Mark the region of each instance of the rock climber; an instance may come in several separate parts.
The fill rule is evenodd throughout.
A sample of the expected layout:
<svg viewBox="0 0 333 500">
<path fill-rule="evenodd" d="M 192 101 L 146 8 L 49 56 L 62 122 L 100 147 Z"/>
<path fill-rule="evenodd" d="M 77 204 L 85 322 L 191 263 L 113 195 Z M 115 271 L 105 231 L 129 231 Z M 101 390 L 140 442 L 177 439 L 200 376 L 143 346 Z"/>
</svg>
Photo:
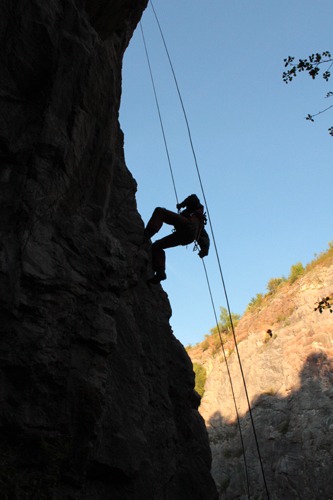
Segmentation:
<svg viewBox="0 0 333 500">
<path fill-rule="evenodd" d="M 199 199 L 194 193 L 186 198 L 183 202 L 177 204 L 176 206 L 178 213 L 159 207 L 155 209 L 145 229 L 145 239 L 149 239 L 157 233 L 164 223 L 174 226 L 174 232 L 166 237 L 156 241 L 152 245 L 152 267 L 155 275 L 149 280 L 149 283 L 157 284 L 166 279 L 165 266 L 165 254 L 164 249 L 182 245 L 186 245 L 196 241 L 200 248 L 199 257 L 202 258 L 208 255 L 210 242 L 209 237 L 204 227 L 206 223 L 206 217 L 204 212 L 204 208 Z"/>
</svg>

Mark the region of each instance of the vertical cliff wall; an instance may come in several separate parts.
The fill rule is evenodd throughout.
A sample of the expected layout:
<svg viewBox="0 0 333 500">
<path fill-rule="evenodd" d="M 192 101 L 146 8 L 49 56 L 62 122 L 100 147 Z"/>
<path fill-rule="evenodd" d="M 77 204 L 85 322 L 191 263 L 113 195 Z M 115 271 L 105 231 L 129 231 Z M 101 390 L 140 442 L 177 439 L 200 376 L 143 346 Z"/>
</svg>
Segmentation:
<svg viewBox="0 0 333 500">
<path fill-rule="evenodd" d="M 271 500 L 294 500 L 333 499 L 333 478 L 331 474 L 333 447 L 333 316 L 327 308 L 320 313 L 315 308 L 317 301 L 333 295 L 333 253 L 332 249 L 324 255 L 293 283 L 282 283 L 275 291 L 266 295 L 261 304 L 247 311 L 236 327 L 238 346 L 266 481 Z M 244 497 L 247 493 L 247 473 L 251 498 L 263 499 L 267 497 L 238 359 L 236 353 L 229 350 L 228 367 L 221 353 L 205 359 L 204 364 L 210 369 L 200 410 L 207 423 L 213 457 L 213 474 L 222 498 L 226 500 Z M 245 465 L 239 426 L 241 426 L 247 469 Z M 193 362 L 200 362 L 197 349 Z M 235 405 L 239 416 L 238 427 Z M 271 336 L 267 334 L 267 328 L 271 329 Z M 229 377 L 229 373 L 232 381 L 232 391 Z"/>
<path fill-rule="evenodd" d="M 30 0 L 4 0 L 0 6 L 1 53 L 0 58 L 0 230 L 0 489 L 5 498 L 136 500 L 214 499 L 217 493 L 210 475 L 210 454 L 205 427 L 197 410 L 191 362 L 169 327 L 170 307 L 166 295 L 160 287 L 149 287 L 146 282 L 149 265 L 149 247 L 142 245 L 143 223 L 137 211 L 135 199 L 136 184 L 124 162 L 122 133 L 118 123 L 123 53 L 148 0 Z"/>
</svg>

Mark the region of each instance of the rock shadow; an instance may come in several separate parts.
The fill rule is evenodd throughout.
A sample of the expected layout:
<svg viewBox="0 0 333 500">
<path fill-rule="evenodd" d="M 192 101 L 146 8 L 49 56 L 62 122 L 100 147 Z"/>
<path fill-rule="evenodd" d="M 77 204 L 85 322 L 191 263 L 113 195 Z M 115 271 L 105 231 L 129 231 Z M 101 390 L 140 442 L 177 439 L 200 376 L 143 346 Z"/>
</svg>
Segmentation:
<svg viewBox="0 0 333 500">
<path fill-rule="evenodd" d="M 324 352 L 311 353 L 307 358 L 300 373 L 300 387 L 284 397 L 274 394 L 262 394 L 251 402 L 251 411 L 262 465 L 270 500 L 312 500 L 317 498 L 333 500 L 333 480 L 332 467 L 333 445 L 333 358 L 329 358 Z M 239 418 L 239 422 L 226 420 L 220 412 L 216 412 L 210 418 L 207 425 L 213 457 L 212 472 L 220 494 L 220 499 L 248 499 L 248 485 L 251 499 L 266 499 L 267 495 L 250 414 L 249 412 Z M 244 459 L 243 446 L 245 451 Z"/>
</svg>

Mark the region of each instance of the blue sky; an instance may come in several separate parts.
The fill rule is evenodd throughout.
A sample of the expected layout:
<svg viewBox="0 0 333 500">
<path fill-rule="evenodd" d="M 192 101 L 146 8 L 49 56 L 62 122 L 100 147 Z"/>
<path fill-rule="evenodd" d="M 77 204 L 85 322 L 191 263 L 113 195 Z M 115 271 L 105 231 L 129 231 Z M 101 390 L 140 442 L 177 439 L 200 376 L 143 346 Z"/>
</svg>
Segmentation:
<svg viewBox="0 0 333 500">
<path fill-rule="evenodd" d="M 332 157 L 333 139 L 326 130 L 333 124 L 333 111 L 324 113 L 312 124 L 303 118 L 309 113 L 314 113 L 332 104 L 324 95 L 333 88 L 333 82 L 313 81 L 306 75 L 299 76 L 288 86 L 282 81 L 283 59 L 289 55 L 299 58 L 308 56 L 311 52 L 333 51 L 331 32 L 333 5 L 332 0 L 280 0 L 276 2 L 265 0 L 210 0 L 206 2 L 191 0 L 155 0 L 154 4 L 170 54 L 186 110 L 212 223 L 232 312 L 242 314 L 256 293 L 266 293 L 267 282 L 273 277 L 288 276 L 291 266 L 297 262 L 308 263 L 332 241 Z M 125 54 L 123 69 L 123 86 L 120 122 L 125 135 L 125 157 L 127 165 L 138 183 L 137 200 L 138 210 L 146 224 L 156 205 L 174 209 L 176 202 L 142 39 L 139 26 Z M 152 10 L 149 5 L 143 16 L 142 24 L 148 49 L 178 193 L 180 201 L 193 192 L 202 197 L 185 123 L 170 67 Z M 200 342 L 215 324 L 214 316 L 202 263 L 191 246 L 167 250 L 167 280 L 162 283 L 172 306 L 171 325 L 176 336 L 184 345 Z M 213 246 L 205 261 L 217 311 L 226 304 Z M 161 237 L 170 233 L 170 226 L 166 226 L 158 233 Z"/>
</svg>

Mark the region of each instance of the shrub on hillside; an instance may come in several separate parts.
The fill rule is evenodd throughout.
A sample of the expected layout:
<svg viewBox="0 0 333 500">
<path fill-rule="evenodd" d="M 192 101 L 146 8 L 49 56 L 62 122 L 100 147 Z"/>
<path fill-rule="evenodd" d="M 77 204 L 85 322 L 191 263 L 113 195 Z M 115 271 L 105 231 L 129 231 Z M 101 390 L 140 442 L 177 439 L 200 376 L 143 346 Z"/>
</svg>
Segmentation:
<svg viewBox="0 0 333 500">
<path fill-rule="evenodd" d="M 315 259 L 308 264 L 307 263 L 306 270 L 310 270 L 311 269 L 315 266 L 319 264 L 322 265 L 327 265 L 331 263 L 331 260 L 333 256 L 333 241 L 328 242 L 328 249 L 324 251 L 319 254 L 319 255 L 315 254 Z"/>
<path fill-rule="evenodd" d="M 272 293 L 271 294 L 275 293 L 277 289 L 280 285 L 286 281 L 286 279 L 285 277 L 282 277 L 278 278 L 273 278 L 269 280 L 266 287 L 268 291 L 268 293 Z"/>
<path fill-rule="evenodd" d="M 209 335 L 207 333 L 205 336 L 205 339 L 201 344 L 202 351 L 206 351 L 209 347 L 209 343 L 208 339 Z"/>
<path fill-rule="evenodd" d="M 288 279 L 291 284 L 295 282 L 304 272 L 305 270 L 302 263 L 300 262 L 297 263 L 291 267 L 290 273 Z"/>
<path fill-rule="evenodd" d="M 261 303 L 262 305 L 263 297 L 264 297 L 263 294 L 259 293 L 253 298 L 252 298 L 247 308 L 249 309 L 247 310 L 253 310 L 260 307 Z"/>
<path fill-rule="evenodd" d="M 218 324 L 218 326 L 216 326 L 210 330 L 212 335 L 218 337 L 219 337 L 219 330 L 221 334 L 223 333 L 229 335 L 232 333 L 232 325 L 235 329 L 240 319 L 240 315 L 232 312 L 231 312 L 230 316 L 227 309 L 223 307 L 220 307 L 220 320 Z"/>
<path fill-rule="evenodd" d="M 195 375 L 195 389 L 202 398 L 204 394 L 204 392 L 205 384 L 207 376 L 205 368 L 201 365 L 197 363 L 193 363 L 193 368 Z"/>
</svg>

